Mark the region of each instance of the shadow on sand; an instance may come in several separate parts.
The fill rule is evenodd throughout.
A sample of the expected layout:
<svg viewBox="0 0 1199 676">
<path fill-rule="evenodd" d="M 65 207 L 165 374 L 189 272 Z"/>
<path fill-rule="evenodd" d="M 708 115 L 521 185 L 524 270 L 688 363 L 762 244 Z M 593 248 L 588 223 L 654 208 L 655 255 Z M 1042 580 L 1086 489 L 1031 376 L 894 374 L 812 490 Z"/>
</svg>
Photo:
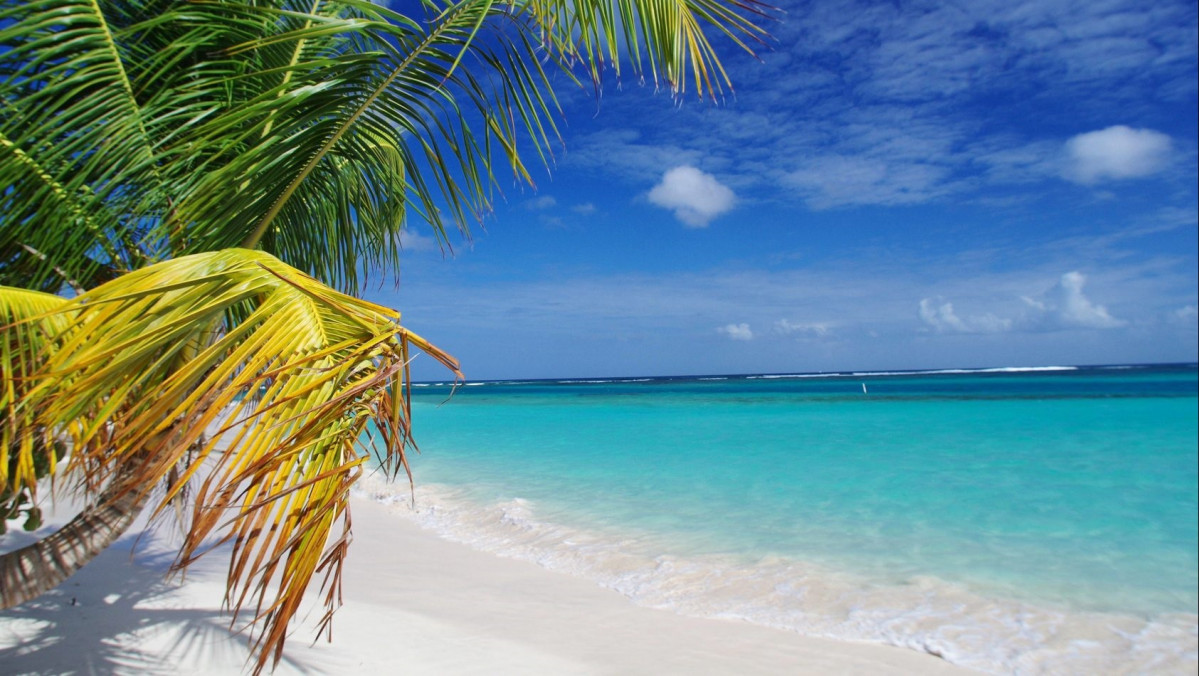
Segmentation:
<svg viewBox="0 0 1199 676">
<path fill-rule="evenodd" d="M 228 615 L 217 610 L 223 589 L 213 588 L 214 597 L 204 601 L 210 608 L 195 608 L 179 590 L 179 583 L 163 581 L 163 573 L 170 565 L 170 555 L 138 553 L 130 560 L 131 538 L 105 552 L 57 588 L 32 601 L 0 613 L 0 672 L 7 674 L 170 674 L 206 672 L 231 673 L 251 672 L 247 636 L 231 634 Z M 309 673 L 317 672 L 285 656 L 278 671 Z"/>
</svg>

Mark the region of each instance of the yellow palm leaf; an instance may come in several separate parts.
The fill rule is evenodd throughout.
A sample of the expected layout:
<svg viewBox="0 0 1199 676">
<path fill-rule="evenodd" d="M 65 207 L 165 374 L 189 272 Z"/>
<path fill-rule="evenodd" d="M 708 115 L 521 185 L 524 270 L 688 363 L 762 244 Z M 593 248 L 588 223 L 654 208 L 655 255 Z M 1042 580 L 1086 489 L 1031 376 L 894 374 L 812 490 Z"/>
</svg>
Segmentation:
<svg viewBox="0 0 1199 676">
<path fill-rule="evenodd" d="M 45 293 L 0 286 L 0 409 L 5 417 L 0 423 L 0 509 L 5 511 L 0 518 L 10 518 L 16 514 L 8 514 L 9 502 L 24 492 L 30 505 L 35 503 L 38 474 L 53 473 L 57 458 L 52 444 L 48 444 L 38 429 L 30 408 L 20 404 L 32 384 L 31 377 L 41 364 L 50 342 L 70 324 L 70 317 L 58 312 L 67 302 L 65 298 Z"/>
<path fill-rule="evenodd" d="M 410 346 L 416 346 L 458 374 L 457 362 L 400 326 L 398 312 L 337 292 L 258 250 L 233 249 L 178 258 L 126 274 L 70 301 L 64 308 L 74 315 L 28 399 L 44 426 L 70 430 L 75 449 L 69 465 L 95 487 L 106 485 L 110 494 L 136 493 L 140 501 L 165 480 L 167 488 L 153 503 L 155 516 L 190 485 L 190 516 L 176 568 L 184 568 L 212 544 L 233 542 L 227 600 L 235 616 L 252 602 L 260 670 L 272 652 L 279 659 L 287 627 L 314 573 L 323 569 L 327 588 L 325 626 L 337 604 L 337 590 L 349 529 L 348 490 L 371 456 L 390 475 L 407 468 L 405 450 L 411 443 L 407 384 Z M 227 432 L 222 439 L 204 437 L 214 425 Z M 378 445 L 364 441 L 369 430 L 382 441 Z"/>
</svg>

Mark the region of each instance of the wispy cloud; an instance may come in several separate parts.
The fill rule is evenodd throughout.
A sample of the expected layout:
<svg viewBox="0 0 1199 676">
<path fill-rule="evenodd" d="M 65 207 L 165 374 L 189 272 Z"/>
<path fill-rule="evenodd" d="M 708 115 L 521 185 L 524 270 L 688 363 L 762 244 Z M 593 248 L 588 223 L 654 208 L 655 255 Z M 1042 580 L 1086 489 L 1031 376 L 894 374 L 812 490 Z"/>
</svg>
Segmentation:
<svg viewBox="0 0 1199 676">
<path fill-rule="evenodd" d="M 1111 123 L 1123 122 L 1131 132 L 1154 111 L 1147 101 L 1193 102 L 1197 87 L 1194 76 L 1197 35 L 1193 3 L 1171 0 L 1149 5 L 1128 0 L 1083 4 L 1062 0 L 1003 2 L 999 0 L 926 6 L 860 0 L 849 4 L 784 4 L 789 19 L 777 29 L 779 51 L 765 55 L 764 63 L 729 60 L 740 94 L 735 105 L 717 109 L 691 105 L 662 115 L 658 125 L 644 114 L 644 97 L 610 97 L 599 119 L 644 119 L 639 130 L 611 130 L 576 138 L 568 159 L 640 183 L 670 167 L 686 164 L 719 171 L 722 181 L 747 199 L 797 200 L 815 209 L 872 205 L 905 205 L 957 199 L 972 200 L 988 189 L 1010 190 L 1034 196 L 1055 194 L 1064 175 L 1082 183 L 1185 169 L 1187 163 L 1162 164 L 1158 138 L 1142 134 L 1122 151 Z"/>
<path fill-rule="evenodd" d="M 923 202 L 946 192 L 944 178 L 948 172 L 946 168 L 924 163 L 908 161 L 888 162 L 882 159 L 871 157 L 838 155 L 815 158 L 806 162 L 803 167 L 788 174 L 784 179 L 784 183 L 795 187 L 812 208 L 820 209 L 853 204 L 898 205 Z"/>
<path fill-rule="evenodd" d="M 935 302 L 929 298 L 923 298 L 919 304 L 919 315 L 923 322 L 939 332 L 980 333 L 997 333 L 1011 330 L 1014 322 L 1010 319 L 1003 319 L 989 313 L 981 315 L 970 316 L 963 318 L 958 316 L 950 302 Z"/>
<path fill-rule="evenodd" d="M 552 196 L 545 195 L 529 200 L 524 203 L 525 208 L 532 211 L 542 211 L 554 208 L 557 204 L 557 200 Z"/>
<path fill-rule="evenodd" d="M 774 327 L 775 332 L 783 335 L 800 334 L 822 337 L 828 336 L 832 330 L 833 326 L 832 322 L 804 322 L 794 321 L 787 319 L 781 319 L 775 322 Z"/>
<path fill-rule="evenodd" d="M 689 227 L 698 228 L 706 227 L 714 219 L 732 209 L 735 203 L 735 196 L 732 190 L 722 184 L 713 176 L 691 166 L 684 165 L 673 168 L 665 172 L 660 182 L 651 189 L 648 195 L 649 201 L 658 206 L 671 210 L 677 219 Z"/>
<path fill-rule="evenodd" d="M 399 242 L 402 249 L 411 252 L 440 250 L 440 246 L 436 238 L 432 236 L 423 234 L 409 226 L 404 228 L 400 231 Z"/>
<path fill-rule="evenodd" d="M 705 153 L 701 149 L 688 148 L 660 138 L 646 140 L 640 130 L 625 128 L 613 128 L 602 132 L 578 136 L 571 140 L 567 155 L 563 160 L 564 166 L 598 169 L 605 174 L 614 175 L 635 184 L 649 183 L 659 179 L 662 173 L 672 167 L 683 165 L 697 165 L 703 158 Z M 613 105 L 617 110 L 603 118 L 620 119 L 621 105 Z M 644 117 L 643 113 L 630 108 L 624 113 Z"/>
<path fill-rule="evenodd" d="M 542 195 L 518 203 L 514 206 L 522 210 L 533 213 L 537 222 L 547 229 L 554 230 L 569 230 L 576 227 L 581 219 L 594 214 L 597 210 L 595 204 L 591 202 L 577 203 L 568 206 L 553 195 Z"/>
</svg>

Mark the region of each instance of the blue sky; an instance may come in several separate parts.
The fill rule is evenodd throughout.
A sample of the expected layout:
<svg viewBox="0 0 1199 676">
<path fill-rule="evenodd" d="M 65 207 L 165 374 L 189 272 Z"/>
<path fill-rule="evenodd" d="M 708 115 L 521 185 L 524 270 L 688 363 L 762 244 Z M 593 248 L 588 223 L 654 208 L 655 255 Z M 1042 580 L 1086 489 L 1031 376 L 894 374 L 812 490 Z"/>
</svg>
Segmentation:
<svg viewBox="0 0 1199 676">
<path fill-rule="evenodd" d="M 722 50 L 736 92 L 718 105 L 683 101 L 632 80 L 607 86 L 599 103 L 586 91 L 564 91 L 564 143 L 550 172 L 535 174 L 536 190 L 507 185 L 492 217 L 444 257 L 423 225 L 413 224 L 397 290 L 387 281 L 366 296 L 403 311 L 406 325 L 460 358 L 468 379 L 693 374 L 1191 361 L 1197 360 L 1197 124 L 1197 16 L 1194 2 L 1036 2 L 782 2 L 782 21 L 769 25 L 774 47 L 756 59 L 733 49 Z M 416 360 L 416 377 L 436 380 L 444 375 L 428 360 Z"/>
</svg>

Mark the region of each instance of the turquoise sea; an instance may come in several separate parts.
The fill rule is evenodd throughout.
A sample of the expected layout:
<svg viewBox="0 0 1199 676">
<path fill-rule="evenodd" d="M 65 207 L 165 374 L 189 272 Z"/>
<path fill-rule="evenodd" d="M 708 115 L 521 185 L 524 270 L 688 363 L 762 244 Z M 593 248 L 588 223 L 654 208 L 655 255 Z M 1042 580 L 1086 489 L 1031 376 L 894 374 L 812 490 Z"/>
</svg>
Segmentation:
<svg viewBox="0 0 1199 676">
<path fill-rule="evenodd" d="M 429 383 L 415 390 L 413 413 L 421 454 L 413 458 L 416 518 L 447 537 L 597 581 L 640 603 L 692 615 L 736 618 L 821 636 L 889 643 L 931 652 L 958 664 L 996 673 L 1196 673 L 1199 548 L 1199 370 L 1181 365 L 483 382 L 457 387 Z M 408 501 L 407 485 L 396 485 L 391 499 Z"/>
</svg>

